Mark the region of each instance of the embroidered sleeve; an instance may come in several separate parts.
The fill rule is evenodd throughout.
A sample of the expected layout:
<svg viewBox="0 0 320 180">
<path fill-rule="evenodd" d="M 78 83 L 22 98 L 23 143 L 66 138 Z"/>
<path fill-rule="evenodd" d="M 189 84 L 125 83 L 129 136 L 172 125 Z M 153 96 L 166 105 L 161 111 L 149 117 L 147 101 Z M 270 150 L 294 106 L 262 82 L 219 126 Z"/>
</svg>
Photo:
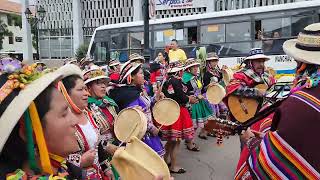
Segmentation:
<svg viewBox="0 0 320 180">
<path fill-rule="evenodd" d="M 81 155 L 78 153 L 74 153 L 76 154 L 70 154 L 67 159 L 68 162 L 78 167 L 80 167 L 81 161 Z"/>
<path fill-rule="evenodd" d="M 246 86 L 240 85 L 232 94 L 240 96 L 249 97 L 261 97 L 261 96 L 258 91 L 258 89 L 254 88 L 250 88 Z"/>
</svg>

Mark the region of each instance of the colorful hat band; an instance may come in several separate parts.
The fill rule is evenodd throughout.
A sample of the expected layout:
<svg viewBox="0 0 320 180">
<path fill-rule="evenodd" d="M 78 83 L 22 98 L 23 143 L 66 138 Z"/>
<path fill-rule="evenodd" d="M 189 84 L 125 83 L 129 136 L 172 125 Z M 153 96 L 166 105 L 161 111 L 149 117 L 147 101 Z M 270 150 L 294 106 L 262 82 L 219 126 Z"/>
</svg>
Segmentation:
<svg viewBox="0 0 320 180">
<path fill-rule="evenodd" d="M 106 74 L 103 70 L 97 69 L 99 70 L 93 70 L 88 72 L 84 74 L 84 79 L 86 82 L 86 80 L 95 78 L 101 76 L 105 76 Z"/>
</svg>

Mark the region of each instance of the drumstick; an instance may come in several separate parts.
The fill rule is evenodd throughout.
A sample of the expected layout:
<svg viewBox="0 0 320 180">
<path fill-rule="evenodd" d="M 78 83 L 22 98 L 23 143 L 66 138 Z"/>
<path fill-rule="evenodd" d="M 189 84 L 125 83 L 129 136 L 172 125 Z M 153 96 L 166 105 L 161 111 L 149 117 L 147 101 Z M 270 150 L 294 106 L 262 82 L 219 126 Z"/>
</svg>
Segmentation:
<svg viewBox="0 0 320 180">
<path fill-rule="evenodd" d="M 134 132 L 138 126 L 138 123 L 136 123 L 134 127 L 131 131 L 129 135 L 128 134 L 128 138 L 127 136 L 124 141 L 122 141 L 118 147 L 118 148 L 122 146 L 123 144 L 127 142 L 127 141 L 131 136 Z"/>
</svg>

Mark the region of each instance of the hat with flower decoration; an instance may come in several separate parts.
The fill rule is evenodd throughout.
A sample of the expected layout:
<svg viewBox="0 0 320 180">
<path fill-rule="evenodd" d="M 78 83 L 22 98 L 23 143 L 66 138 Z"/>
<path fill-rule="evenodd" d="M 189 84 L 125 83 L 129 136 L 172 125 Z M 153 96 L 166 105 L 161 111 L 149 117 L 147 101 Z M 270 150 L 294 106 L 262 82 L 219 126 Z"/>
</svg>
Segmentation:
<svg viewBox="0 0 320 180">
<path fill-rule="evenodd" d="M 76 65 L 66 65 L 57 70 L 51 69 L 38 69 L 36 64 L 28 65 L 21 64 L 21 62 L 17 60 L 7 58 L 1 60 L 1 69 L 2 74 L 0 76 L 0 118 L 0 152 L 2 151 L 13 129 L 19 121 L 23 121 L 26 127 L 28 123 L 30 125 L 25 129 L 28 157 L 28 162 L 31 168 L 38 168 L 34 158 L 35 154 L 34 150 L 36 145 L 39 152 L 41 168 L 42 172 L 52 174 L 53 170 L 51 166 L 48 149 L 47 149 L 42 127 L 35 103 L 33 101 L 51 84 L 67 76 L 74 74 L 81 75 L 81 70 Z"/>
<path fill-rule="evenodd" d="M 84 82 L 85 84 L 89 84 L 87 83 L 100 79 L 104 79 L 108 81 L 110 80 L 108 76 L 107 76 L 105 71 L 98 66 L 94 65 L 90 67 L 90 69 L 83 72 Z"/>
<path fill-rule="evenodd" d="M 185 65 L 185 69 L 187 69 L 194 66 L 200 66 L 200 62 L 197 60 L 193 58 L 189 58 L 188 60 L 187 58 Z"/>
</svg>

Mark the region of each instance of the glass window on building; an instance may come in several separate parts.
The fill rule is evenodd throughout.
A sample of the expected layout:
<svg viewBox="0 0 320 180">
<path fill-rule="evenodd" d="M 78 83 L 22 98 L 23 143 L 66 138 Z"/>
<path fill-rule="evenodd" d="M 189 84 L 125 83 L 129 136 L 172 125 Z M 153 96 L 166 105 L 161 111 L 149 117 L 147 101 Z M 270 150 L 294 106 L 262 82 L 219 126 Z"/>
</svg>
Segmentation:
<svg viewBox="0 0 320 180">
<path fill-rule="evenodd" d="M 9 36 L 8 38 L 9 44 L 14 44 L 14 37 L 13 36 Z"/>
<path fill-rule="evenodd" d="M 226 41 L 229 42 L 249 41 L 251 40 L 251 23 L 249 22 L 242 22 L 238 23 L 226 24 Z"/>
<path fill-rule="evenodd" d="M 303 31 L 304 27 L 305 27 L 313 23 L 314 21 L 313 16 L 309 15 L 310 16 L 293 16 L 292 19 L 292 36 L 298 36 L 299 32 Z"/>
<path fill-rule="evenodd" d="M 218 43 L 225 42 L 225 25 L 223 24 L 213 24 L 211 25 L 207 25 L 201 26 L 201 44 L 205 44 Z"/>
</svg>

